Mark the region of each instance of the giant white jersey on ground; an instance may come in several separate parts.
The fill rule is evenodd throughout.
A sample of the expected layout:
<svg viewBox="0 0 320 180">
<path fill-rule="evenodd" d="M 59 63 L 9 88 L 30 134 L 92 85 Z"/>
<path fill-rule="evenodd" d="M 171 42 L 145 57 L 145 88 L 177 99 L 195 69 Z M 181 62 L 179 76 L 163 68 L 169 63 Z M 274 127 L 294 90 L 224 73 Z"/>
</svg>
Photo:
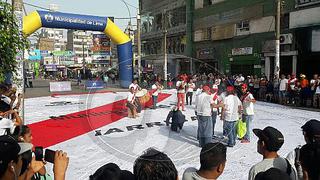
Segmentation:
<svg viewBox="0 0 320 180">
<path fill-rule="evenodd" d="M 192 121 L 191 118 L 194 114 L 194 106 L 186 107 L 185 115 L 187 120 L 180 134 L 173 132 L 166 126 L 158 126 L 148 127 L 145 123 L 152 122 L 163 122 L 171 108 L 159 108 L 156 110 L 146 110 L 142 111 L 141 116 L 134 120 L 125 118 L 100 128 L 102 135 L 97 137 L 94 130 L 77 137 L 50 147 L 50 149 L 62 149 L 68 153 L 70 160 L 66 179 L 71 180 L 81 180 L 86 179 L 100 167 L 105 164 L 111 162 L 117 163 L 122 169 L 133 170 L 133 162 L 143 151 L 149 147 L 154 147 L 168 154 L 176 166 L 179 173 L 180 180 L 185 169 L 189 167 L 200 167 L 199 159 L 200 149 L 196 138 L 197 126 L 197 121 Z M 298 145 L 304 143 L 301 127 L 306 121 L 312 118 L 320 119 L 320 112 L 311 112 L 273 104 L 258 102 L 255 106 L 255 119 L 252 124 L 254 128 L 263 128 L 267 126 L 272 126 L 278 129 L 284 134 L 285 142 L 279 153 L 284 156 L 291 151 Z M 50 97 L 45 97 L 26 99 L 26 123 L 28 124 L 41 121 L 49 118 L 49 116 L 57 116 L 92 108 L 100 106 L 127 98 L 127 92 L 114 94 L 112 93 L 103 94 L 68 96 L 61 96 L 56 98 Z M 247 179 L 250 167 L 262 160 L 262 157 L 256 151 L 256 145 L 257 137 L 253 137 L 251 144 L 242 144 L 238 142 L 233 148 L 228 148 L 226 167 L 224 172 L 219 179 L 224 180 L 233 179 L 238 180 Z M 65 101 L 78 102 L 78 104 L 59 106 L 45 106 L 56 101 Z M 176 95 L 172 95 L 158 105 L 169 105 L 176 104 Z M 222 135 L 222 121 L 217 120 L 216 127 L 216 135 Z M 126 126 L 142 124 L 143 129 L 128 131 Z M 117 128 L 124 132 L 114 133 L 103 135 L 112 128 Z M 48 172 L 52 174 L 52 165 L 47 163 Z M 164 92 L 176 93 L 176 90 Z"/>
</svg>

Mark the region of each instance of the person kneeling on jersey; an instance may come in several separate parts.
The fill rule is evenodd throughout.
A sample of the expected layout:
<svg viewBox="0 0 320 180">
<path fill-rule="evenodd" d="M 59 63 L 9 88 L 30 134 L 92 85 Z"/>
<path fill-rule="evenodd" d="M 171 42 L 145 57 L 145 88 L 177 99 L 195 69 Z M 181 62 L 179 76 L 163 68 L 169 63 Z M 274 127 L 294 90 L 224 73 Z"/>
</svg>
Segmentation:
<svg viewBox="0 0 320 180">
<path fill-rule="evenodd" d="M 166 121 L 166 125 L 169 126 L 170 122 L 169 122 L 172 117 L 171 127 L 172 132 L 173 131 L 180 132 L 180 131 L 182 128 L 185 121 L 186 121 L 185 116 L 176 106 L 174 106 L 167 116 Z"/>
</svg>

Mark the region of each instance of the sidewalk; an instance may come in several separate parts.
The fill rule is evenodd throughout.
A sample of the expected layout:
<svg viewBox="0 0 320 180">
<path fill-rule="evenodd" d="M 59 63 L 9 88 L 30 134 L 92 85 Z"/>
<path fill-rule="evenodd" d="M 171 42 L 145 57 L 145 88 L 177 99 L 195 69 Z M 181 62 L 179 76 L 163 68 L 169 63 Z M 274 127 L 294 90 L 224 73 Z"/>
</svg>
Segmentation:
<svg viewBox="0 0 320 180">
<path fill-rule="evenodd" d="M 129 91 L 125 88 L 121 88 L 119 84 L 111 84 L 109 83 L 107 88 L 94 90 L 87 90 L 85 89 L 83 84 L 82 84 L 79 86 L 78 86 L 76 81 L 71 81 L 72 91 L 66 92 L 52 92 L 52 94 L 49 90 L 49 84 L 50 80 L 45 80 L 37 79 L 32 81 L 33 83 L 33 88 L 26 88 L 26 89 L 24 97 L 26 98 L 41 97 L 46 96 L 50 96 L 53 94 L 77 94 L 93 92 L 113 91 L 118 92 L 124 92 Z"/>
</svg>

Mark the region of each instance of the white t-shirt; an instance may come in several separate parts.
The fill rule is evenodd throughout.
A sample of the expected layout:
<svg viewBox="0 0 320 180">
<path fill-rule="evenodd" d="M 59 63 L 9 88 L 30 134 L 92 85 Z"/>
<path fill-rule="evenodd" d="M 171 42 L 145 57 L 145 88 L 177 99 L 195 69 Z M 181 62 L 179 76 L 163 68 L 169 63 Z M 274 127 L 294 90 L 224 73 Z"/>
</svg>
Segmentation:
<svg viewBox="0 0 320 180">
<path fill-rule="evenodd" d="M 160 91 L 155 83 L 154 85 L 153 83 L 152 88 L 153 90 L 157 90 L 151 95 L 154 96 L 158 96 L 158 95 Z"/>
<path fill-rule="evenodd" d="M 195 84 L 193 83 L 188 83 L 187 93 L 188 92 L 193 92 L 195 87 Z"/>
<path fill-rule="evenodd" d="M 133 86 L 134 91 L 137 91 L 138 87 L 139 87 L 138 84 L 131 83 L 129 87 L 130 90 Z"/>
<path fill-rule="evenodd" d="M 229 96 L 225 97 L 224 102 L 225 107 L 224 108 L 224 120 L 232 122 L 233 121 L 237 121 L 239 119 L 239 115 L 238 108 L 242 104 L 240 100 L 237 96 L 233 95 L 227 95 Z"/>
<path fill-rule="evenodd" d="M 315 95 L 316 94 L 320 94 L 320 87 L 319 85 L 316 89 Z"/>
<path fill-rule="evenodd" d="M 185 83 L 182 81 L 177 81 L 176 86 L 178 90 L 177 92 L 180 93 L 185 93 Z M 182 84 L 183 87 L 182 88 L 180 87 Z"/>
<path fill-rule="evenodd" d="M 202 89 L 200 88 L 198 88 L 195 93 L 196 97 L 195 95 L 195 112 L 197 109 L 197 104 L 199 97 L 199 96 L 202 92 Z"/>
<path fill-rule="evenodd" d="M 129 96 L 128 94 L 127 100 L 128 102 L 133 103 L 135 100 L 135 94 L 134 94 L 130 92 L 129 91 Z"/>
<path fill-rule="evenodd" d="M 244 115 L 254 115 L 254 103 L 248 101 L 250 100 L 254 100 L 254 98 L 252 94 L 250 92 L 244 99 L 242 104 L 243 106 L 243 111 Z"/>
<path fill-rule="evenodd" d="M 10 132 L 13 133 L 15 126 L 14 127 L 14 122 L 12 120 L 5 118 L 0 117 L 0 135 L 4 135 L 4 134 L 6 130 L 6 129 L 10 128 Z"/>
<path fill-rule="evenodd" d="M 287 89 L 288 79 L 281 79 L 280 82 L 279 91 L 285 91 Z"/>
<path fill-rule="evenodd" d="M 208 94 L 204 92 L 202 93 L 198 96 L 198 99 L 196 107 L 197 115 L 204 116 L 211 116 L 211 104 L 215 103 L 214 102 L 211 96 L 211 95 Z"/>
<path fill-rule="evenodd" d="M 211 93 L 211 97 L 214 103 L 214 104 L 218 104 L 218 101 L 219 97 L 217 92 L 212 94 Z M 216 108 L 212 108 L 213 113 L 214 112 L 217 112 L 218 109 Z"/>
<path fill-rule="evenodd" d="M 198 175 L 196 171 L 197 171 L 197 169 L 192 167 L 189 167 L 191 168 L 187 168 L 184 172 L 183 175 L 182 180 L 208 180 Z"/>
<path fill-rule="evenodd" d="M 250 180 L 254 180 L 256 175 L 260 172 L 264 172 L 271 168 L 276 168 L 286 173 L 287 173 L 287 163 L 285 159 L 280 157 L 272 159 L 265 159 L 255 165 L 250 169 L 248 179 Z M 290 178 L 293 180 L 297 179 L 296 178 L 296 176 L 293 169 L 292 168 L 292 173 L 290 174 Z"/>
</svg>

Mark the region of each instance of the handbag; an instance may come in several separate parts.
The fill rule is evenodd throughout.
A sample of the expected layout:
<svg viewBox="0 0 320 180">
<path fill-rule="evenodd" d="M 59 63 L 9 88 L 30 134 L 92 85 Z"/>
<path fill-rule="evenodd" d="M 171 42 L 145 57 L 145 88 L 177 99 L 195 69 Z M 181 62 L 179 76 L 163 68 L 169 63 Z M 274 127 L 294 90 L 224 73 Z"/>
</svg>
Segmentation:
<svg viewBox="0 0 320 180">
<path fill-rule="evenodd" d="M 247 131 L 246 125 L 246 121 L 245 123 L 242 119 L 239 119 L 236 124 L 236 130 L 238 138 L 240 138 L 240 139 L 244 137 Z"/>
</svg>

